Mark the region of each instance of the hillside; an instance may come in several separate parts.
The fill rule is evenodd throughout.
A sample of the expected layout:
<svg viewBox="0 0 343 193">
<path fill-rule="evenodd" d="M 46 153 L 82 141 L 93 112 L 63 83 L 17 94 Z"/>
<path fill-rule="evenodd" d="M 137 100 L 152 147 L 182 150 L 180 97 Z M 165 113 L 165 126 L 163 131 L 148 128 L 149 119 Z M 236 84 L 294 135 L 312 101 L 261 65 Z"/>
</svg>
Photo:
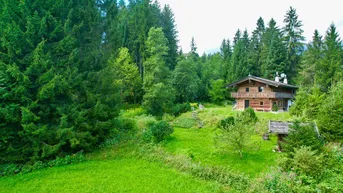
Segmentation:
<svg viewBox="0 0 343 193">
<path fill-rule="evenodd" d="M 223 107 L 213 106 L 206 109 L 198 114 L 205 123 L 205 127 L 200 129 L 194 125 L 190 128 L 185 128 L 175 127 L 174 133 L 156 149 L 150 150 L 149 145 L 143 149 L 137 145 L 134 139 L 124 142 L 120 145 L 107 146 L 93 153 L 86 155 L 86 161 L 78 164 L 64 166 L 60 166 L 43 169 L 26 174 L 20 174 L 10 177 L 0 178 L 1 192 L 94 192 L 138 192 L 216 192 L 230 189 L 230 185 L 216 182 L 216 180 L 204 180 L 198 175 L 191 172 L 189 168 L 182 169 L 167 159 L 175 159 L 178 164 L 200 164 L 205 168 L 222 167 L 234 172 L 239 176 L 239 173 L 246 173 L 247 176 L 253 177 L 257 176 L 267 170 L 271 166 L 275 165 L 275 160 L 278 154 L 272 151 L 276 144 L 276 138 L 272 136 L 270 141 L 263 141 L 261 137 L 256 135 L 254 138 L 262 143 L 260 151 L 247 152 L 242 160 L 233 152 L 222 151 L 217 149 L 213 141 L 215 132 L 215 125 L 219 118 L 229 115 L 235 114 L 231 106 Z M 150 116 L 143 115 L 141 110 L 137 109 L 133 109 L 122 112 L 121 116 L 134 119 L 139 124 Z M 289 113 L 279 113 L 277 114 L 260 112 L 257 116 L 262 120 L 268 118 L 280 120 L 281 119 L 290 119 Z M 169 121 L 174 123 L 181 119 L 186 120 L 192 120 L 191 114 L 188 112 L 181 114 L 178 118 L 173 118 Z"/>
</svg>

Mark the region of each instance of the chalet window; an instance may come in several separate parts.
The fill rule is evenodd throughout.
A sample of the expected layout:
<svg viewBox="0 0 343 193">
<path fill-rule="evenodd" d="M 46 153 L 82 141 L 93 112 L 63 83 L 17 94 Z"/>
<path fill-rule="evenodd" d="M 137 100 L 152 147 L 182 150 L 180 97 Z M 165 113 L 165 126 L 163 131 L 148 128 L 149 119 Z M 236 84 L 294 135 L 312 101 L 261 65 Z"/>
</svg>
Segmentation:
<svg viewBox="0 0 343 193">
<path fill-rule="evenodd" d="M 249 92 L 249 88 L 246 88 L 246 92 Z"/>
<path fill-rule="evenodd" d="M 263 92 L 264 88 L 265 87 L 258 87 L 258 92 Z"/>
<path fill-rule="evenodd" d="M 260 105 L 261 106 L 263 106 L 263 102 L 261 100 Z"/>
</svg>

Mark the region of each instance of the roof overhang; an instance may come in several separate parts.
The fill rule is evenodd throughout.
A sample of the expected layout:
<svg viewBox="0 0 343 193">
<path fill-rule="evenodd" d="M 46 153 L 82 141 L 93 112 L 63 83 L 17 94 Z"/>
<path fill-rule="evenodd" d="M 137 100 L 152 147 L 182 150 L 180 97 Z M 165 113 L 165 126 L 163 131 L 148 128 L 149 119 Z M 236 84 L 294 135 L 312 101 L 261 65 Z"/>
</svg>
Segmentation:
<svg viewBox="0 0 343 193">
<path fill-rule="evenodd" d="M 296 89 L 299 87 L 293 85 L 287 84 L 281 82 L 277 82 L 272 80 L 269 80 L 267 79 L 254 76 L 251 76 L 251 75 L 247 77 L 240 80 L 227 85 L 226 87 L 228 88 L 231 87 L 236 86 L 244 82 L 253 80 L 254 81 L 263 83 L 267 85 L 276 87 L 280 87 Z"/>
</svg>

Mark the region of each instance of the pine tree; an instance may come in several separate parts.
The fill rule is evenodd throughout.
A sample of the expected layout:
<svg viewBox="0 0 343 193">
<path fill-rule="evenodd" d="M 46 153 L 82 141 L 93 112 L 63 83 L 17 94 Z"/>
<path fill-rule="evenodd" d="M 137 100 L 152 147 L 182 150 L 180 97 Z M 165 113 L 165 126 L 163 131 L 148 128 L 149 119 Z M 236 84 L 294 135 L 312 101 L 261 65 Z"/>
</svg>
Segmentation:
<svg viewBox="0 0 343 193">
<path fill-rule="evenodd" d="M 174 16 L 173 12 L 172 11 L 168 5 L 165 5 L 162 12 L 162 22 L 163 30 L 165 35 L 168 40 L 168 48 L 169 48 L 167 60 L 167 64 L 169 67 L 169 69 L 174 70 L 176 65 L 178 54 L 178 33 L 176 27 Z"/>
<path fill-rule="evenodd" d="M 127 45 L 124 45 L 132 52 L 133 58 L 137 65 L 141 76 L 143 79 L 144 73 L 143 62 L 145 58 L 149 57 L 147 52 L 145 43 L 146 43 L 149 31 L 151 27 L 161 27 L 162 23 L 160 19 L 161 17 L 160 8 L 158 3 L 151 4 L 151 0 L 133 0 L 129 2 L 128 8 L 129 14 L 127 15 L 128 19 L 127 27 L 128 32 Z"/>
<path fill-rule="evenodd" d="M 231 82 L 244 77 L 248 75 L 251 69 L 249 68 L 248 63 L 248 54 L 250 42 L 249 37 L 247 30 L 244 31 L 242 37 L 240 36 L 241 34 L 240 30 L 238 30 L 234 38 L 235 45 L 234 43 L 232 58 L 231 56 L 231 61 L 229 73 L 229 81 L 227 82 Z"/>
<path fill-rule="evenodd" d="M 3 94 L 0 99 L 1 137 L 7 141 L 1 141 L 0 162 L 9 163 L 20 163 L 53 158 L 57 155 L 61 156 L 82 150 L 89 151 L 97 144 L 103 142 L 105 138 L 109 136 L 113 127 L 113 120 L 118 113 L 116 96 L 118 92 L 106 85 L 106 91 L 110 92 L 111 96 L 99 89 L 97 82 L 103 82 L 107 80 L 97 74 L 102 68 L 99 49 L 101 42 L 100 13 L 95 2 L 90 0 L 79 2 L 57 3 L 53 1 L 48 2 L 39 0 L 33 2 L 4 0 L 2 10 L 0 14 L 1 38 L 0 52 L 1 84 Z"/>
<path fill-rule="evenodd" d="M 316 73 L 319 63 L 319 62 L 323 57 L 323 42 L 322 37 L 317 30 L 315 30 L 312 41 L 307 46 L 307 50 L 304 52 L 300 68 L 298 75 L 298 85 L 302 86 L 303 87 L 309 88 L 315 85 L 316 81 Z"/>
<path fill-rule="evenodd" d="M 166 57 L 168 53 L 168 49 L 167 45 L 168 41 L 164 35 L 162 28 L 151 28 L 149 32 L 149 36 L 146 43 L 148 51 L 149 56 L 144 63 L 144 78 L 143 87 L 145 94 L 143 97 L 143 105 L 146 110 L 150 113 L 154 115 L 162 116 L 163 112 L 165 112 L 167 107 L 173 103 L 174 94 L 171 87 L 169 86 L 170 78 L 170 72 L 166 64 Z"/>
<path fill-rule="evenodd" d="M 262 38 L 265 32 L 265 29 L 264 20 L 260 17 L 257 22 L 257 24 L 256 28 L 253 32 L 252 34 L 250 46 L 249 51 L 248 65 L 250 66 L 250 74 L 257 76 L 260 76 L 261 74 L 262 59 L 261 58 L 263 46 Z"/>
<path fill-rule="evenodd" d="M 199 54 L 197 52 L 197 48 L 194 37 L 192 37 L 190 45 L 191 48 L 190 53 L 191 57 L 193 57 L 195 59 L 199 58 Z"/>
<path fill-rule="evenodd" d="M 286 72 L 287 68 L 286 63 L 287 65 L 287 59 L 286 58 L 287 54 L 285 46 L 282 40 L 282 34 L 279 29 L 276 25 L 275 19 L 271 19 L 269 23 L 265 33 L 263 37 L 263 49 L 261 54 L 262 60 L 262 65 L 261 72 L 262 76 L 269 79 L 273 79 L 275 75 L 276 72 Z"/>
<path fill-rule="evenodd" d="M 223 80 L 228 80 L 228 72 L 230 67 L 230 63 L 232 55 L 232 51 L 231 44 L 229 39 L 227 40 L 224 39 L 220 48 L 222 60 L 223 60 L 222 65 L 222 76 Z"/>
<path fill-rule="evenodd" d="M 301 21 L 299 19 L 298 21 L 298 16 L 295 9 L 291 6 L 290 8 L 285 15 L 284 22 L 286 25 L 283 29 L 284 37 L 287 49 L 287 61 L 289 66 L 288 67 L 285 72 L 290 80 L 293 81 L 292 78 L 295 77 L 298 68 L 300 63 L 300 57 L 303 51 L 303 47 L 304 45 L 303 41 L 305 40 L 304 36 L 302 35 L 303 31 L 301 27 L 303 26 Z"/>
<path fill-rule="evenodd" d="M 335 24 L 331 24 L 329 28 L 326 33 L 326 35 L 324 41 L 323 58 L 319 61 L 318 67 L 316 71 L 316 80 L 322 91 L 328 91 L 330 86 L 335 82 L 336 82 L 342 78 L 343 73 L 343 59 L 342 42 L 336 30 Z"/>
<path fill-rule="evenodd" d="M 142 83 L 140 78 L 138 69 L 135 64 L 134 64 L 132 59 L 127 48 L 120 48 L 119 53 L 117 58 L 112 57 L 109 61 L 110 70 L 113 75 L 115 75 L 114 84 L 116 84 L 120 89 L 120 90 L 122 101 L 133 103 L 136 103 L 139 99 L 142 87 Z"/>
<path fill-rule="evenodd" d="M 230 66 L 228 72 L 228 82 L 232 82 L 238 79 L 237 70 L 238 67 L 242 57 L 241 55 L 244 45 L 243 47 L 243 43 L 241 40 L 241 31 L 238 29 L 235 35 L 233 43 L 234 43 L 233 49 L 233 53 L 231 59 Z"/>
<path fill-rule="evenodd" d="M 339 81 L 331 87 L 329 92 L 325 100 L 326 101 L 322 103 L 318 117 L 318 126 L 321 131 L 327 140 L 332 141 L 343 142 L 343 132 L 342 128 L 343 120 L 342 118 L 343 114 L 343 82 Z"/>
</svg>

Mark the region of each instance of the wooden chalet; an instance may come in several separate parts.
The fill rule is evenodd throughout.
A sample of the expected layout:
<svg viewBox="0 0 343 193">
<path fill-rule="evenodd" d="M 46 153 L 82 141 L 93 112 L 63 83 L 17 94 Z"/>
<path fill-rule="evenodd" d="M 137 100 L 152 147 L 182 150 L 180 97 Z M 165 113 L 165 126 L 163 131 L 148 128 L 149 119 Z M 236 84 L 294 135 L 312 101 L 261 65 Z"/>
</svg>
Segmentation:
<svg viewBox="0 0 343 193">
<path fill-rule="evenodd" d="M 283 81 L 284 82 L 280 82 L 281 77 L 276 76 L 275 81 L 250 75 L 248 77 L 227 85 L 227 88 L 232 87 L 236 87 L 238 92 L 232 92 L 231 95 L 236 101 L 235 109 L 239 110 L 243 110 L 250 107 L 258 111 L 272 111 L 273 105 L 277 105 L 279 111 L 288 111 L 288 110 L 292 103 L 292 99 L 294 99 L 296 90 L 298 87 L 291 85 L 287 83 L 287 79 L 284 74 Z"/>
</svg>

